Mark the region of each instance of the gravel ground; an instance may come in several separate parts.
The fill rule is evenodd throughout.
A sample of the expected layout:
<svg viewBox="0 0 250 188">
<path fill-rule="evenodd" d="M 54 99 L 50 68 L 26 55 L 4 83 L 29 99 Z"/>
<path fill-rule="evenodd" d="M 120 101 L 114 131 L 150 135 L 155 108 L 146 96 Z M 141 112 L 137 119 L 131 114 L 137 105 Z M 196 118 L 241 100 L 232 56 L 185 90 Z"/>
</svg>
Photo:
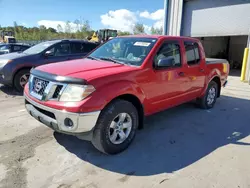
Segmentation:
<svg viewBox="0 0 250 188">
<path fill-rule="evenodd" d="M 208 110 L 197 109 L 192 102 L 154 115 L 146 119 L 145 128 L 139 131 L 132 145 L 123 153 L 113 156 L 107 156 L 97 151 L 89 142 L 80 140 L 74 137 L 56 133 L 38 122 L 26 113 L 23 103 L 23 97 L 14 92 L 9 88 L 0 85 L 0 187 L 7 188 L 94 188 L 127 187 L 146 188 L 150 187 L 193 188 L 241 188 L 250 188 L 250 113 L 250 85 L 239 82 L 239 77 L 230 76 L 228 87 L 223 89 L 222 96 L 218 100 L 214 109 Z"/>
</svg>

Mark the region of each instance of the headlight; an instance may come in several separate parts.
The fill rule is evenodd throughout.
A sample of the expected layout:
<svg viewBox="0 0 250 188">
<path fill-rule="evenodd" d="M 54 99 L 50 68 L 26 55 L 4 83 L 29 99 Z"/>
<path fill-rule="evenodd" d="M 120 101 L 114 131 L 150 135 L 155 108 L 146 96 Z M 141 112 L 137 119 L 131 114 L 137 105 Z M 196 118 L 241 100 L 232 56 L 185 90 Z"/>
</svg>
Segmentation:
<svg viewBox="0 0 250 188">
<path fill-rule="evenodd" d="M 8 63 L 12 61 L 13 60 L 6 59 L 2 59 L 4 60 L 0 60 L 0 66 L 3 66 Z"/>
<path fill-rule="evenodd" d="M 80 101 L 87 97 L 88 96 L 93 92 L 95 91 L 95 88 L 91 85 L 69 85 L 71 84 L 67 85 L 61 96 L 59 100 L 61 101 L 68 102 L 75 102 Z"/>
</svg>

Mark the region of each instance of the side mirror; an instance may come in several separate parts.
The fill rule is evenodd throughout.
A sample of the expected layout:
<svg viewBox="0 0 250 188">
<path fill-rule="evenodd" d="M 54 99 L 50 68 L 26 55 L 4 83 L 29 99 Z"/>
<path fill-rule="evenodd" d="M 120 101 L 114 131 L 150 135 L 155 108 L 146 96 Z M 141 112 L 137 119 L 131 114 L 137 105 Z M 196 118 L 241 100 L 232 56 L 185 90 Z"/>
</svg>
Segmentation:
<svg viewBox="0 0 250 188">
<path fill-rule="evenodd" d="M 45 53 L 45 57 L 53 56 L 54 55 L 52 51 L 46 51 Z"/>
<path fill-rule="evenodd" d="M 162 68 L 164 68 L 165 66 L 165 68 L 174 66 L 175 62 L 174 58 L 171 56 L 170 57 L 159 59 L 157 63 L 157 67 Z"/>
</svg>

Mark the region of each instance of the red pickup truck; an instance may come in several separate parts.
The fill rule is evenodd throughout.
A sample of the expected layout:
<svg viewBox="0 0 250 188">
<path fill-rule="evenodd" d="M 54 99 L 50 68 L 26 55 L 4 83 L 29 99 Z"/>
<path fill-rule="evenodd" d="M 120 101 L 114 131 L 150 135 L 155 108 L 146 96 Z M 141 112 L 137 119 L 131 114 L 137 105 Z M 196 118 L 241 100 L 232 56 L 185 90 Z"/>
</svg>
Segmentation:
<svg viewBox="0 0 250 188">
<path fill-rule="evenodd" d="M 205 59 L 205 54 L 201 42 L 193 38 L 162 36 L 146 36 L 136 36 L 118 37 L 110 40 L 96 49 L 83 59 L 44 65 L 31 70 L 31 75 L 29 81 L 24 90 L 25 104 L 27 111 L 35 118 L 55 131 L 76 136 L 83 139 L 90 140 L 97 149 L 108 154 L 116 154 L 126 149 L 132 141 L 138 128 L 142 128 L 144 117 L 163 110 L 195 99 L 201 108 L 207 109 L 212 108 L 220 95 L 222 86 L 226 86 L 229 69 L 229 63 L 225 60 Z"/>
</svg>

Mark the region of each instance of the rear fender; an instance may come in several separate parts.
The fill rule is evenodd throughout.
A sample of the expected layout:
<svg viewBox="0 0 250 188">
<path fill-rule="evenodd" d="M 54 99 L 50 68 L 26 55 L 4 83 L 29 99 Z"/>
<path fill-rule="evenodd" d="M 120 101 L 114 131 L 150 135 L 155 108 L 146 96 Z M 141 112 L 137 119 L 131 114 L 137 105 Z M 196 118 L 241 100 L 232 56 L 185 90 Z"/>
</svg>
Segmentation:
<svg viewBox="0 0 250 188">
<path fill-rule="evenodd" d="M 213 69 L 210 73 L 206 78 L 205 82 L 205 86 L 202 92 L 201 96 L 204 96 L 206 92 L 208 86 L 211 81 L 216 77 L 218 77 L 221 81 L 221 74 L 219 70 L 217 69 Z"/>
</svg>

